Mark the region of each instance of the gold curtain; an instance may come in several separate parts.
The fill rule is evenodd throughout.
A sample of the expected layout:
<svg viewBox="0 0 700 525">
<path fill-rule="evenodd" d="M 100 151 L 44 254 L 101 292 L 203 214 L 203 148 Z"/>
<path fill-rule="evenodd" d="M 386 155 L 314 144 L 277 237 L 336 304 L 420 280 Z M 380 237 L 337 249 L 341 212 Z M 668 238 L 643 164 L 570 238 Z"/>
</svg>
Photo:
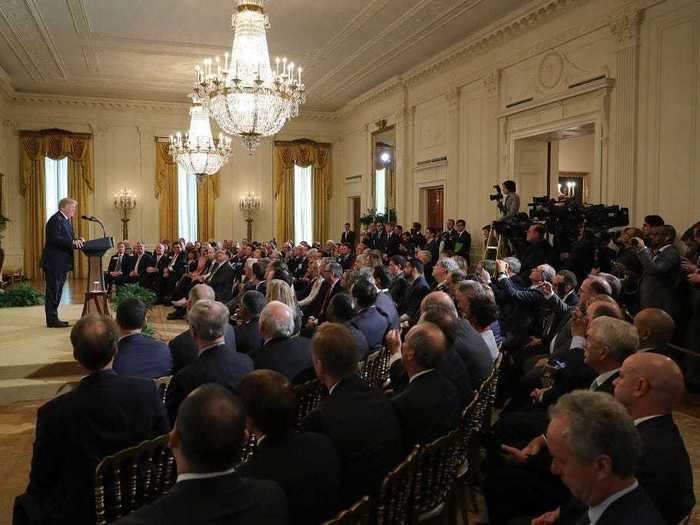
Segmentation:
<svg viewBox="0 0 700 525">
<path fill-rule="evenodd" d="M 91 215 L 91 203 L 90 196 L 94 190 L 94 175 L 92 167 L 92 136 L 88 134 L 73 133 L 63 130 L 54 129 L 41 131 L 20 131 L 20 193 L 25 199 L 25 241 L 24 260 L 25 274 L 30 278 L 40 277 L 40 258 L 45 240 L 45 204 L 44 157 L 56 160 L 68 157 L 68 197 L 78 201 L 79 209 L 76 217 L 72 219 L 75 237 L 89 238 L 88 224 L 79 219 L 79 215 Z M 80 252 L 76 257 L 74 272 L 75 277 L 84 278 L 87 274 L 87 258 Z"/>
<path fill-rule="evenodd" d="M 177 164 L 169 153 L 169 143 L 156 138 L 156 166 L 155 189 L 155 196 L 159 201 L 159 231 L 160 239 L 166 239 L 173 240 L 179 238 L 178 223 L 178 173 Z"/>
<path fill-rule="evenodd" d="M 317 143 L 306 139 L 292 142 L 275 142 L 275 154 L 273 160 L 273 193 L 275 204 L 276 227 L 275 231 L 277 242 L 281 243 L 294 238 L 294 176 L 294 166 L 307 167 L 312 166 L 313 228 L 314 241 L 324 242 L 327 238 L 329 201 L 332 193 L 331 150 L 331 144 Z"/>
<path fill-rule="evenodd" d="M 215 238 L 215 200 L 219 197 L 220 177 L 218 173 L 212 176 L 205 176 L 197 183 L 197 220 L 198 238 L 202 241 L 207 241 Z"/>
</svg>

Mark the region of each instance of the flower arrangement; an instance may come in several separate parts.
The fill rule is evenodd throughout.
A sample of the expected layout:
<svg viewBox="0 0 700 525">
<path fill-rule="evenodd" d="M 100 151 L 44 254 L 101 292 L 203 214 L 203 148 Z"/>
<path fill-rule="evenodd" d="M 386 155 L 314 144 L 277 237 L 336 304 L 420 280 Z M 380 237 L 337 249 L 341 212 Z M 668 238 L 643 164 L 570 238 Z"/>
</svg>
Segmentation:
<svg viewBox="0 0 700 525">
<path fill-rule="evenodd" d="M 360 224 L 367 226 L 372 223 L 379 223 L 396 222 L 397 218 L 396 210 L 392 208 L 388 209 L 386 213 L 377 213 L 376 209 L 369 208 L 365 214 L 360 217 Z"/>
</svg>

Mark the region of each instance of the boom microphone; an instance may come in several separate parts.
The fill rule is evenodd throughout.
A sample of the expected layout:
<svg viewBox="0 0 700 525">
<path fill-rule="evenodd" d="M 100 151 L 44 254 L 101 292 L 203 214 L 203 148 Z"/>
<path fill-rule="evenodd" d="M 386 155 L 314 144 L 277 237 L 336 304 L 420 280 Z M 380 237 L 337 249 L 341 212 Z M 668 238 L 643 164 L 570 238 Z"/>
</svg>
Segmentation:
<svg viewBox="0 0 700 525">
<path fill-rule="evenodd" d="M 83 215 L 80 217 L 85 220 L 91 221 L 95 221 L 97 219 L 93 216 L 89 216 Z"/>
</svg>

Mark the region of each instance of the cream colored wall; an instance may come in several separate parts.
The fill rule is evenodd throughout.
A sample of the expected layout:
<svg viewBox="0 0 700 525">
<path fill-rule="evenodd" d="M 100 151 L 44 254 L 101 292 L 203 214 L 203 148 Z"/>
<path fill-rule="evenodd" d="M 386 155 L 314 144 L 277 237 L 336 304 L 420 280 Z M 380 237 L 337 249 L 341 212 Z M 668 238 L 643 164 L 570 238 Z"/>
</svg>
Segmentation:
<svg viewBox="0 0 700 525">
<path fill-rule="evenodd" d="M 25 202 L 19 195 L 19 130 L 55 128 L 92 133 L 94 137 L 94 155 L 95 191 L 92 196 L 92 214 L 102 219 L 109 234 L 121 240 L 121 223 L 112 203 L 113 194 L 125 186 L 137 194 L 137 207 L 132 213 L 129 225 L 129 236 L 132 240 L 141 239 L 151 246 L 159 240 L 158 202 L 154 194 L 155 168 L 155 137 L 168 135 L 188 128 L 189 118 L 186 106 L 159 104 L 137 104 L 131 110 L 121 101 L 115 109 L 110 103 L 87 102 L 83 104 L 29 103 L 5 103 L 0 108 L 3 124 L 0 128 L 0 172 L 5 173 L 5 214 L 12 220 L 3 243 L 7 256 L 7 265 L 21 266 L 23 258 L 23 229 L 22 210 Z M 240 239 L 245 236 L 246 226 L 238 208 L 238 198 L 250 190 L 261 196 L 262 208 L 254 223 L 254 236 L 259 239 L 271 239 L 274 234 L 272 175 L 273 140 L 269 139 L 261 143 L 254 155 L 249 155 L 236 139 L 232 159 L 221 169 L 221 192 L 216 204 L 216 238 L 221 239 Z M 288 124 L 277 138 L 283 140 L 305 138 L 334 143 L 333 123 L 296 119 Z M 99 226 L 91 225 L 91 236 L 101 235 Z"/>
<path fill-rule="evenodd" d="M 536 1 L 472 38 L 358 98 L 341 111 L 342 161 L 345 167 L 339 177 L 362 175 L 365 185 L 362 208 L 369 207 L 369 137 L 380 117 L 397 126 L 397 155 L 402 171 L 398 178 L 397 209 L 401 223 L 425 219 L 419 191 L 429 181 L 445 184 L 445 218 L 464 216 L 473 235 L 478 235 L 482 225 L 495 218 L 495 209 L 487 198 L 492 185 L 513 176 L 516 140 L 567 127 L 593 123 L 596 133 L 583 140 L 589 141 L 590 201 L 630 206 L 637 222 L 645 213 L 658 212 L 682 229 L 697 218 L 700 171 L 700 38 L 700 3 L 690 0 L 571 0 Z M 418 166 L 418 162 L 447 155 L 446 166 Z M 348 211 L 332 225 L 336 231 L 349 216 Z"/>
<path fill-rule="evenodd" d="M 558 166 L 559 172 L 570 172 L 591 173 L 593 170 L 594 148 L 594 138 L 593 134 L 589 134 L 558 141 L 559 149 Z"/>
</svg>

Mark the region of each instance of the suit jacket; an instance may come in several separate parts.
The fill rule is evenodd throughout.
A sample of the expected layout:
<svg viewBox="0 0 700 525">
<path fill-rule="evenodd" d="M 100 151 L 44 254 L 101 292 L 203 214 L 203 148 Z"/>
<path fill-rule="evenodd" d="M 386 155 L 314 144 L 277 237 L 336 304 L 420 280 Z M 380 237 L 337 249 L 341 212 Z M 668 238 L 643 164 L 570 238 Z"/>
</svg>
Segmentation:
<svg viewBox="0 0 700 525">
<path fill-rule="evenodd" d="M 640 486 L 612 503 L 604 512 L 596 523 L 596 525 L 665 525 L 665 522 L 655 507 L 642 487 Z"/>
<path fill-rule="evenodd" d="M 471 236 L 468 231 L 464 230 L 460 233 L 456 233 L 453 244 L 454 250 L 455 255 L 459 255 L 466 258 L 468 261 L 470 252 L 471 242 Z"/>
<path fill-rule="evenodd" d="M 370 347 L 364 334 L 354 326 L 349 321 L 344 323 L 350 331 L 354 342 L 358 350 L 358 357 L 359 361 L 365 360 L 370 351 Z"/>
<path fill-rule="evenodd" d="M 94 488 L 95 468 L 103 457 L 168 432 L 169 428 L 163 405 L 155 384 L 150 380 L 116 375 L 112 370 L 105 370 L 86 375 L 75 389 L 49 401 L 38 410 L 36 433 L 29 483 L 25 494 L 17 498 L 15 519 L 22 523 L 78 524 L 95 522 Z M 19 515 L 25 516 L 23 522 Z"/>
<path fill-rule="evenodd" d="M 353 376 L 338 383 L 327 398 L 302 421 L 302 428 L 306 431 L 317 432 L 327 435 L 333 442 L 340 457 L 341 465 L 341 482 L 340 489 L 341 505 L 348 506 L 363 496 L 376 490 L 386 474 L 402 460 L 403 452 L 400 424 L 390 402 L 381 391 L 372 389 L 357 376 Z"/>
<path fill-rule="evenodd" d="M 493 369 L 494 362 L 487 344 L 482 337 L 472 326 L 467 320 L 459 319 L 456 323 L 453 336 L 454 340 L 452 347 L 462 360 L 465 365 L 475 389 L 490 375 Z"/>
<path fill-rule="evenodd" d="M 402 304 L 405 298 L 406 293 L 409 287 L 409 285 L 406 279 L 403 274 L 399 274 L 393 281 L 389 289 L 389 292 L 395 304 L 400 305 Z"/>
<path fill-rule="evenodd" d="M 173 378 L 167 391 L 166 398 L 166 406 L 171 423 L 175 421 L 180 404 L 187 396 L 191 392 L 198 387 L 206 383 L 217 383 L 235 392 L 243 376 L 254 369 L 250 357 L 232 350 L 223 343 L 207 349 L 200 354 L 194 362 L 179 371 Z"/>
<path fill-rule="evenodd" d="M 432 239 L 425 244 L 424 249 L 431 252 L 431 260 L 433 264 L 439 259 L 439 243 L 437 239 Z"/>
<path fill-rule="evenodd" d="M 168 375 L 172 372 L 172 358 L 171 353 L 167 345 L 160 341 L 146 337 L 141 334 L 137 333 L 121 338 L 118 343 L 118 349 L 113 362 L 113 370 L 120 375 L 148 378 L 156 378 Z"/>
<path fill-rule="evenodd" d="M 672 316 L 678 314 L 679 307 L 677 293 L 680 280 L 680 255 L 675 247 L 671 245 L 655 255 L 647 249 L 641 250 L 638 255 L 643 267 L 643 272 L 640 284 L 640 308 L 659 308 L 664 310 Z"/>
<path fill-rule="evenodd" d="M 389 322 L 387 318 L 379 312 L 376 306 L 372 306 L 361 311 L 349 323 L 363 333 L 370 347 L 374 347 L 383 344 L 385 336 L 389 328 Z"/>
<path fill-rule="evenodd" d="M 453 349 L 449 349 L 438 363 L 436 370 L 453 385 L 458 397 L 458 401 L 462 406 L 466 404 L 473 398 L 475 389 L 479 387 L 478 383 L 474 383 L 465 365 L 457 353 Z M 402 391 L 409 385 L 409 377 L 404 368 L 402 360 L 397 360 L 390 366 L 389 373 L 390 382 L 394 391 Z"/>
<path fill-rule="evenodd" d="M 356 236 L 354 231 L 350 230 L 351 231 L 343 231 L 341 235 L 341 243 L 347 243 L 353 246 L 354 248 Z"/>
<path fill-rule="evenodd" d="M 246 478 L 234 473 L 207 479 L 193 479 L 177 482 L 168 492 L 149 505 L 145 506 L 117 521 L 114 525 L 178 525 L 219 524 L 254 525 L 287 525 L 287 502 L 283 491 L 278 484 L 272 481 Z"/>
<path fill-rule="evenodd" d="M 131 257 L 125 253 L 122 256 L 121 267 L 121 271 L 123 275 L 127 275 L 131 270 L 130 265 L 131 261 Z M 120 255 L 116 254 L 112 256 L 111 255 L 107 270 L 108 273 L 117 271 L 117 265 L 119 256 Z"/>
<path fill-rule="evenodd" d="M 271 480 L 279 484 L 285 492 L 289 510 L 289 524 L 294 525 L 319 524 L 332 517 L 338 509 L 340 474 L 340 460 L 331 440 L 328 436 L 309 432 L 301 433 L 291 432 L 281 436 L 266 436 L 258 446 L 252 458 L 238 469 L 239 474 L 246 477 Z"/>
<path fill-rule="evenodd" d="M 386 316 L 389 322 L 389 329 L 399 329 L 400 325 L 399 314 L 394 301 L 389 292 L 381 291 L 377 295 L 376 304 L 377 309 L 382 315 Z"/>
<path fill-rule="evenodd" d="M 249 322 L 245 324 L 237 325 L 234 327 L 235 335 L 235 342 L 237 346 L 237 350 L 242 353 L 248 354 L 255 350 L 259 349 L 264 345 L 264 340 L 259 331 L 258 318 L 254 318 Z"/>
<path fill-rule="evenodd" d="M 171 256 L 168 261 L 166 268 L 172 267 L 172 277 L 177 280 L 187 271 L 187 260 L 185 252 L 181 252 L 175 257 Z"/>
<path fill-rule="evenodd" d="M 376 234 L 374 238 L 374 248 L 383 252 L 387 253 L 387 245 L 389 236 L 383 228 L 382 231 Z M 397 246 L 398 249 L 398 243 Z"/>
<path fill-rule="evenodd" d="M 141 279 L 148 278 L 148 274 L 146 272 L 146 268 L 153 265 L 153 258 L 148 252 L 144 252 L 139 261 L 138 255 L 131 255 L 131 264 L 130 271 L 135 271 L 138 273 L 138 277 L 132 277 L 132 279 Z"/>
<path fill-rule="evenodd" d="M 530 283 L 529 275 L 532 268 L 545 263 L 550 263 L 552 251 L 552 248 L 548 241 L 544 240 L 530 242 L 521 257 L 521 272 L 518 274 L 525 283 L 529 285 Z"/>
<path fill-rule="evenodd" d="M 430 370 L 416 377 L 400 392 L 391 399 L 392 404 L 398 415 L 403 433 L 404 452 L 408 453 L 417 444 L 429 443 L 456 427 L 460 416 L 461 405 L 458 392 L 452 384 L 436 370 Z"/>
<path fill-rule="evenodd" d="M 671 415 L 665 415 L 641 422 L 636 426 L 642 441 L 642 453 L 638 464 L 636 477 L 666 522 L 670 524 L 677 524 L 688 515 L 695 505 L 692 470 L 687 450 L 682 437 Z"/>
<path fill-rule="evenodd" d="M 430 288 L 427 282 L 423 276 L 418 276 L 408 288 L 404 299 L 402 303 L 399 307 L 399 313 L 408 315 L 412 325 L 416 323 L 419 317 L 420 311 L 420 305 L 424 297 L 430 292 Z"/>
<path fill-rule="evenodd" d="M 354 263 L 354 259 L 353 255 L 349 254 L 349 255 L 342 257 L 339 258 L 338 261 L 344 271 L 346 271 L 352 269 Z"/>
<path fill-rule="evenodd" d="M 390 257 L 399 253 L 399 249 L 401 244 L 401 236 L 396 233 L 392 232 L 391 234 L 387 236 L 386 241 L 385 248 L 386 254 Z"/>
<path fill-rule="evenodd" d="M 225 303 L 229 302 L 233 296 L 233 284 L 235 276 L 235 272 L 228 262 L 224 262 L 223 264 L 217 266 L 213 271 L 209 278 L 206 282 L 215 290 L 215 297 L 217 301 Z"/>
<path fill-rule="evenodd" d="M 290 381 L 301 372 L 313 367 L 311 356 L 311 343 L 310 339 L 300 336 L 294 336 L 287 338 L 277 338 L 267 341 L 261 348 L 250 353 L 255 369 L 268 369 L 276 371 L 287 377 Z"/>
<path fill-rule="evenodd" d="M 189 328 L 171 340 L 168 344 L 172 357 L 172 373 L 175 374 L 188 365 L 196 360 L 199 353 Z M 237 338 L 233 327 L 227 325 L 224 335 L 225 339 L 225 344 L 228 349 L 234 352 L 237 350 Z"/>
<path fill-rule="evenodd" d="M 45 227 L 45 244 L 41 258 L 41 266 L 43 270 L 57 274 L 66 273 L 73 269 L 73 229 L 70 221 L 59 210 L 55 214 L 50 217 Z"/>
</svg>

